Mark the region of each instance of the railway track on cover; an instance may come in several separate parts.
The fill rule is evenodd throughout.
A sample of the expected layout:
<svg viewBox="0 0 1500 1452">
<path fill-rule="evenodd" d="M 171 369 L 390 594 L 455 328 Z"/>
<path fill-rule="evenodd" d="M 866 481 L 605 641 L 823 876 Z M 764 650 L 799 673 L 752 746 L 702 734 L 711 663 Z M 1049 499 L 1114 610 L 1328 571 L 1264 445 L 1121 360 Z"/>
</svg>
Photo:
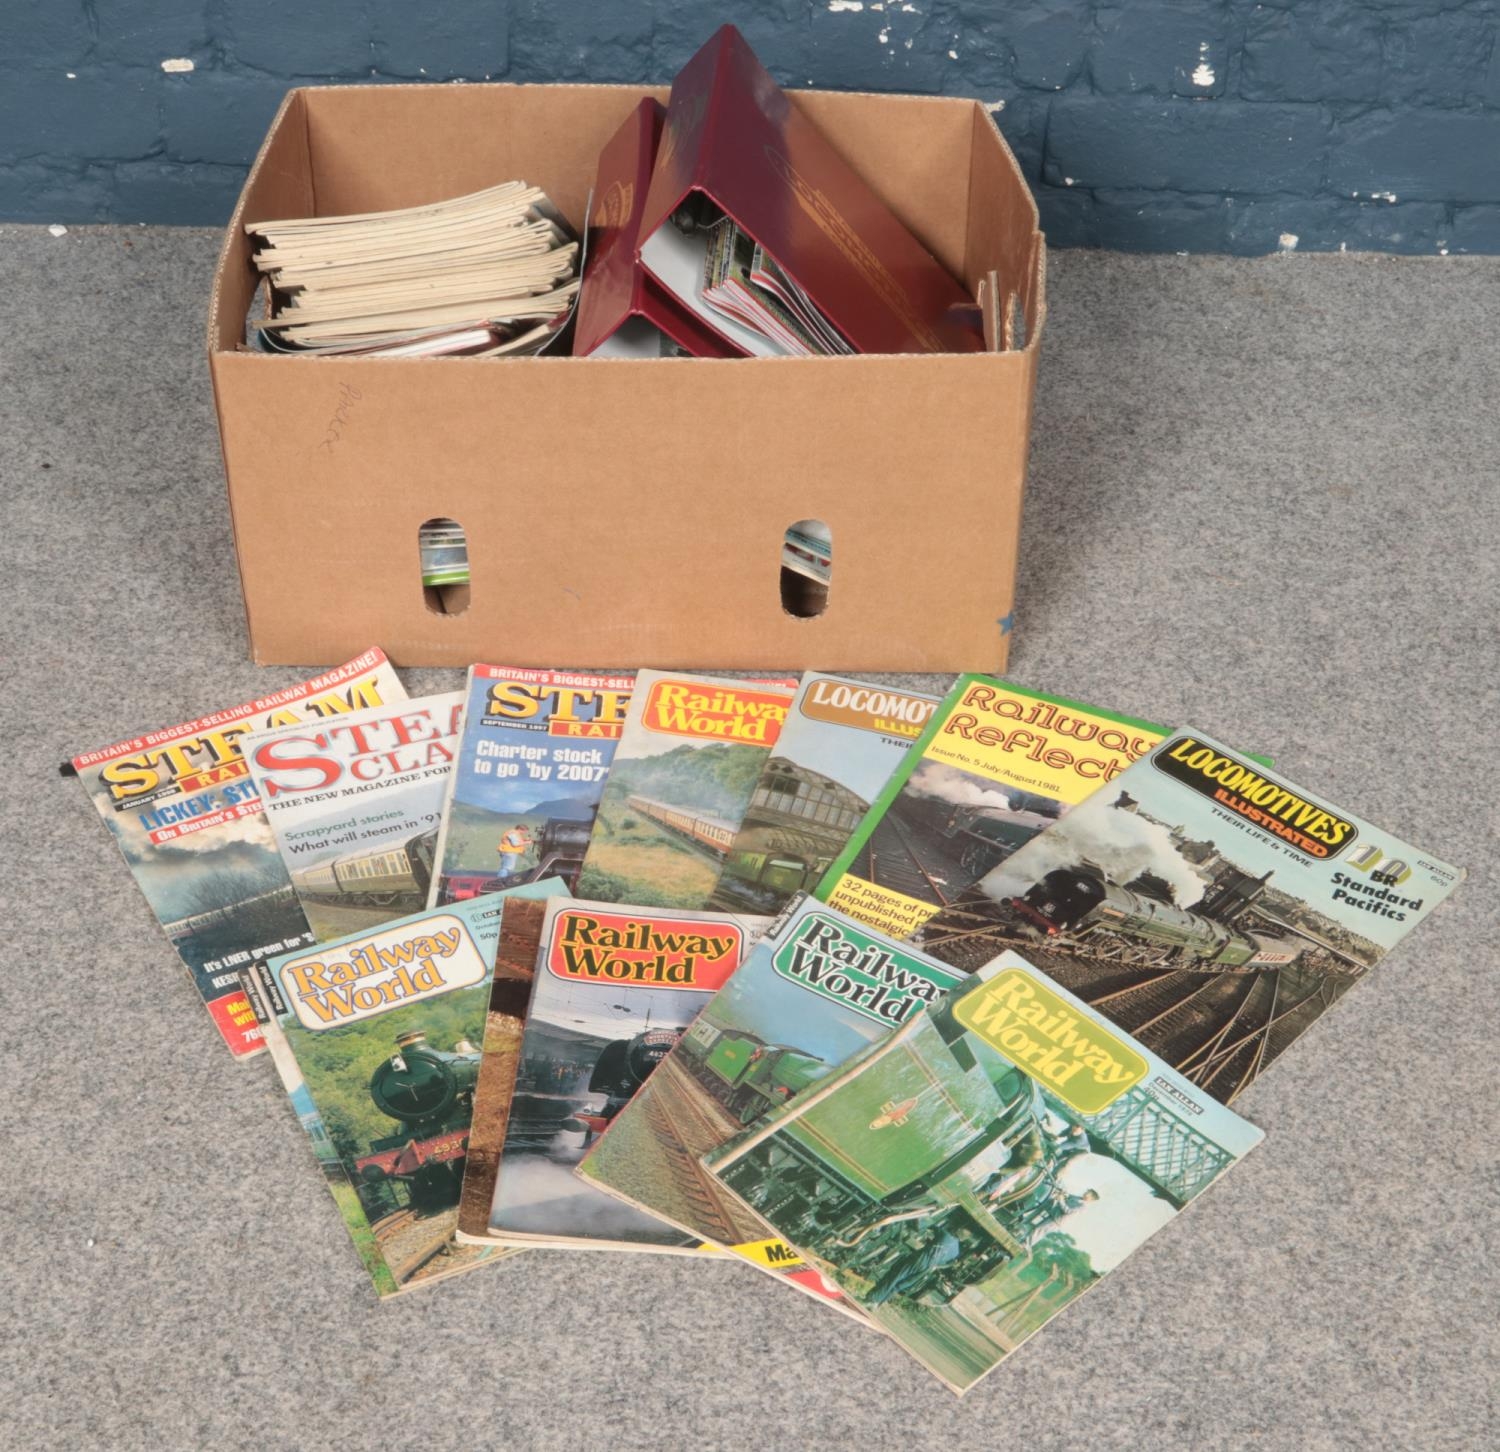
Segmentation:
<svg viewBox="0 0 1500 1452">
<path fill-rule="evenodd" d="M 417 1220 L 416 1211 L 408 1207 L 386 1215 L 372 1222 L 371 1229 L 377 1239 L 389 1236 Z"/>
<path fill-rule="evenodd" d="M 705 1171 L 688 1145 L 699 1144 L 706 1148 L 723 1142 L 723 1128 L 707 1115 L 686 1095 L 679 1091 L 669 1095 L 655 1094 L 647 1096 L 647 1120 L 656 1139 L 656 1147 L 669 1164 L 675 1185 L 691 1215 L 682 1217 L 691 1220 L 703 1235 L 727 1245 L 737 1244 L 742 1238 L 738 1228 L 745 1212 Z"/>
<path fill-rule="evenodd" d="M 923 861 L 913 845 L 911 835 L 893 813 L 888 813 L 871 839 L 866 850 L 868 859 L 867 872 L 870 881 L 912 897 L 929 900 L 929 893 L 945 908 L 951 901 L 949 894 Z"/>
<path fill-rule="evenodd" d="M 395 1281 L 399 1285 L 408 1281 L 451 1245 L 453 1228 L 451 1216 L 438 1216 L 434 1222 L 420 1217 L 415 1210 L 407 1208 L 382 1217 L 371 1225 L 381 1252 Z"/>
</svg>

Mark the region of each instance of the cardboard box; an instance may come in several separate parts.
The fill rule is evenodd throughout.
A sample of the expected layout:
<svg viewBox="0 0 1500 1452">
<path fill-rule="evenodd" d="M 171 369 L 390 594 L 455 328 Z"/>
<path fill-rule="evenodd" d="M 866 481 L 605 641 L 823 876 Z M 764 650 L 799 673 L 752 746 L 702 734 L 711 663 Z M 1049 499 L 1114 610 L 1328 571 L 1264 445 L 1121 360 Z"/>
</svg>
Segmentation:
<svg viewBox="0 0 1500 1452">
<path fill-rule="evenodd" d="M 406 207 L 519 177 L 542 187 L 575 224 L 581 224 L 600 149 L 649 90 L 635 87 L 456 85 L 295 89 L 283 103 L 230 222 L 214 282 L 207 341 L 253 659 L 302 666 L 345 658 L 376 642 L 400 665 L 462 665 L 481 658 L 539 665 L 927 670 L 1004 668 L 1037 358 L 1045 315 L 1045 251 L 1032 198 L 988 114 L 972 100 L 801 91 L 792 98 L 915 233 L 984 304 L 992 351 L 977 354 L 754 359 L 352 359 L 271 357 L 239 349 L 256 280 L 243 227 L 249 221 Z M 782 608 L 780 570 L 785 529 L 803 518 L 830 526 L 834 561 L 826 610 L 802 619 Z M 446 515 L 467 529 L 473 578 L 466 599 L 442 601 L 419 580 L 418 527 Z"/>
</svg>

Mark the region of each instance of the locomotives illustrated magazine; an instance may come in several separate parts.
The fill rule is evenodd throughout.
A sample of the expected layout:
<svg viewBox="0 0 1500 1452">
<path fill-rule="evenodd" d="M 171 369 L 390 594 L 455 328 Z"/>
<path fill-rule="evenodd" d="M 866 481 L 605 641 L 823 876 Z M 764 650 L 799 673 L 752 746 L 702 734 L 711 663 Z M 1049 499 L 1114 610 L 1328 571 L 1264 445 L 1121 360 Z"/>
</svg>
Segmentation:
<svg viewBox="0 0 1500 1452">
<path fill-rule="evenodd" d="M 1067 700 L 1022 689 L 985 675 L 961 675 L 818 887 L 817 896 L 898 939 L 911 938 L 928 918 L 1024 843 L 1129 766 L 1161 739 L 1165 729 Z"/>
<path fill-rule="evenodd" d="M 436 852 L 438 867 L 430 887 L 428 906 L 460 900 L 536 877 L 557 875 L 573 890 L 629 701 L 634 674 L 598 675 L 475 664 L 469 669 L 464 723 Z"/>
<path fill-rule="evenodd" d="M 777 914 L 795 894 L 817 885 L 933 713 L 937 698 L 828 675 L 808 673 L 803 679 L 775 747 L 765 763 L 741 825 L 728 850 L 709 907 Z"/>
<path fill-rule="evenodd" d="M 265 1031 L 285 1087 L 314 1147 L 349 1233 L 380 1296 L 389 1296 L 480 1264 L 497 1253 L 452 1244 L 491 974 L 505 901 L 511 895 L 540 898 L 560 892 L 561 881 L 549 879 L 409 917 L 271 960 L 257 975 L 275 1014 Z"/>
<path fill-rule="evenodd" d="M 463 714 L 464 692 L 455 692 L 355 713 L 328 724 L 256 733 L 243 742 L 244 753 L 282 857 L 315 939 L 321 942 L 407 915 L 424 907 L 428 899 L 437 835 Z"/>
<path fill-rule="evenodd" d="M 243 972 L 269 956 L 312 940 L 242 754 L 246 734 L 266 728 L 323 720 L 406 700 L 406 692 L 381 650 L 373 649 L 337 669 L 258 700 L 77 756 L 72 763 L 168 938 L 191 976 L 225 1044 L 236 1057 L 248 1057 L 262 1050 L 262 1031 L 242 980 Z"/>
<path fill-rule="evenodd" d="M 922 941 L 932 955 L 962 968 L 975 968 L 1005 948 L 1017 946 L 1057 981 L 1139 1039 L 1202 1091 L 1228 1104 L 1453 890 L 1464 874 L 1196 731 L 1181 730 L 1004 863 L 925 927 Z"/>
<path fill-rule="evenodd" d="M 738 829 L 761 769 L 784 724 L 796 681 L 760 682 L 642 670 L 639 674 L 579 879 L 578 894 L 591 900 L 703 910 L 714 891 L 723 857 Z"/>
<path fill-rule="evenodd" d="M 698 1240 L 580 1181 L 572 1169 L 680 1039 L 712 994 L 724 984 L 767 923 L 764 918 L 553 899 L 547 905 L 504 1142 L 487 1227 L 490 1236 L 508 1243 L 665 1250 L 698 1250 Z M 644 1184 L 659 1174 L 658 1155 L 648 1153 L 635 1167 Z"/>
<path fill-rule="evenodd" d="M 580 1167 L 580 1175 L 703 1240 L 730 1249 L 814 1295 L 837 1298 L 837 1293 L 755 1214 L 713 1182 L 700 1163 L 702 1156 L 734 1140 L 807 1087 L 878 1042 L 960 981 L 961 975 L 911 949 L 882 938 L 846 915 L 804 896 L 787 911 L 702 1014 Z"/>
<path fill-rule="evenodd" d="M 1173 1217 L 1257 1143 L 1261 1132 L 1210 1098 L 1015 954 L 1007 952 L 932 1008 L 919 1012 L 843 1071 L 801 1093 L 779 1116 L 708 1163 L 721 1185 L 762 1216 L 867 1316 L 960 1394 Z"/>
</svg>

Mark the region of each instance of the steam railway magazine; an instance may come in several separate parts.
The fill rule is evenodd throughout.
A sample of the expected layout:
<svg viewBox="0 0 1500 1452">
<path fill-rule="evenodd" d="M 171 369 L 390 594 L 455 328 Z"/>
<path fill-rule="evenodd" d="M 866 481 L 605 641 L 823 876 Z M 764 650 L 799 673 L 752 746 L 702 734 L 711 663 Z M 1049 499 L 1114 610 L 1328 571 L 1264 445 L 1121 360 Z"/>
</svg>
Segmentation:
<svg viewBox="0 0 1500 1452">
<path fill-rule="evenodd" d="M 406 692 L 381 650 L 373 649 L 335 670 L 249 703 L 76 756 L 72 763 L 170 942 L 190 974 L 226 1046 L 237 1058 L 249 1057 L 263 1050 L 262 1030 L 241 975 L 271 955 L 313 940 L 241 752 L 247 734 L 261 729 L 324 720 L 406 700 Z"/>
<path fill-rule="evenodd" d="M 436 849 L 428 906 L 457 901 L 542 876 L 558 876 L 573 890 L 630 698 L 634 674 L 599 675 L 474 664 L 468 672 L 464 723 Z"/>
<path fill-rule="evenodd" d="M 733 973 L 768 921 L 760 918 L 680 910 L 629 907 L 554 897 L 547 905 L 486 1234 L 502 1243 L 697 1252 L 699 1240 L 590 1186 L 572 1174 L 574 1166 L 677 1043 L 709 998 Z M 649 1154 L 636 1165 L 644 1183 L 659 1173 L 657 1158 Z"/>
<path fill-rule="evenodd" d="M 773 751 L 765 763 L 741 825 L 730 844 L 709 907 L 777 914 L 794 895 L 817 885 L 936 708 L 937 698 L 829 675 L 809 673 L 803 679 Z"/>
<path fill-rule="evenodd" d="M 1014 953 L 1005 953 L 935 1006 L 919 1012 L 839 1073 L 808 1088 L 765 1125 L 707 1162 L 720 1184 L 769 1223 L 876 1324 L 960 1395 L 1160 1228 L 1260 1141 L 1260 1132 L 1194 1086 Z"/>
<path fill-rule="evenodd" d="M 321 942 L 413 913 L 427 905 L 439 825 L 463 715 L 464 692 L 454 692 L 349 714 L 328 725 L 297 726 L 248 736 L 242 747 L 282 858 L 315 939 Z"/>
<path fill-rule="evenodd" d="M 1135 1037 L 1198 1089 L 1228 1104 L 1455 888 L 1463 873 L 1196 731 L 1180 730 L 982 880 L 924 927 L 926 951 L 959 968 L 975 968 L 1005 949 L 1018 947 L 1059 983 Z"/>
<path fill-rule="evenodd" d="M 723 856 L 738 829 L 763 766 L 786 719 L 796 681 L 765 682 L 641 670 L 634 691 L 578 881 L 578 894 L 592 900 L 701 910 L 716 887 Z"/>
<path fill-rule="evenodd" d="M 505 901 L 512 896 L 543 898 L 561 891 L 560 880 L 548 879 L 442 908 L 427 910 L 364 932 L 274 958 L 257 972 L 258 986 L 274 1015 L 265 1029 L 282 1082 L 309 1136 L 354 1244 L 380 1296 L 390 1296 L 481 1264 L 498 1252 L 453 1245 L 487 999 Z"/>
<path fill-rule="evenodd" d="M 1163 738 L 1165 728 L 1022 688 L 984 675 L 966 674 L 957 680 L 816 889 L 818 897 L 898 939 L 911 938 L 928 918 L 1017 849 L 1130 765 Z"/>
<path fill-rule="evenodd" d="M 579 1168 L 581 1176 L 708 1243 L 723 1246 L 813 1295 L 838 1300 L 838 1290 L 786 1245 L 764 1220 L 716 1184 L 700 1162 L 703 1156 L 737 1140 L 796 1095 L 885 1037 L 961 981 L 960 974 L 820 903 L 802 896 L 774 925 L 739 970 L 717 994 Z"/>
</svg>

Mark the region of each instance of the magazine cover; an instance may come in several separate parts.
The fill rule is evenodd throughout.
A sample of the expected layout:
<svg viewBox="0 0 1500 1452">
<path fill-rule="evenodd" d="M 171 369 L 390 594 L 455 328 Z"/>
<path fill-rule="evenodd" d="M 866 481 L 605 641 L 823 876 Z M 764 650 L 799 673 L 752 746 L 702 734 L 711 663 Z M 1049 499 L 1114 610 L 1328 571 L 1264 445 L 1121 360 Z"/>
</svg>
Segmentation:
<svg viewBox="0 0 1500 1452">
<path fill-rule="evenodd" d="M 805 896 L 758 943 L 743 966 L 718 993 L 579 1168 L 581 1176 L 702 1240 L 734 1251 L 815 1295 L 838 1297 L 838 1291 L 790 1250 L 763 1220 L 714 1182 L 700 1162 L 704 1155 L 733 1141 L 792 1098 L 889 1034 L 961 981 L 960 974 Z"/>
<path fill-rule="evenodd" d="M 506 893 L 422 912 L 362 933 L 275 958 L 260 971 L 261 986 L 275 1013 L 266 1030 L 284 1085 L 326 1171 L 334 1198 L 379 1296 L 393 1295 L 482 1263 L 495 1253 L 453 1245 L 486 1003 Z M 506 890 L 517 895 L 542 898 L 561 890 L 555 878 Z"/>
<path fill-rule="evenodd" d="M 959 1394 L 1136 1249 L 1260 1141 L 1260 1132 L 1198 1089 L 1012 952 L 1006 953 L 932 1009 L 918 1013 L 845 1070 L 807 1090 L 762 1129 L 709 1161 L 721 1184 L 761 1215 L 881 1328 Z"/>
<path fill-rule="evenodd" d="M 776 915 L 797 892 L 814 889 L 937 707 L 936 697 L 810 672 L 803 679 L 775 747 L 764 764 L 741 825 L 728 850 L 709 906 L 721 910 L 745 910 Z"/>
<path fill-rule="evenodd" d="M 489 1218 L 520 1060 L 526 1013 L 546 915 L 544 900 L 510 897 L 504 903 L 488 1007 L 455 1235 L 463 1243 L 492 1244 Z"/>
<path fill-rule="evenodd" d="M 469 669 L 463 727 L 436 849 L 437 870 L 430 885 L 428 906 L 458 901 L 543 876 L 559 876 L 572 892 L 630 698 L 634 674 L 598 675 L 475 664 Z"/>
<path fill-rule="evenodd" d="M 1227 1105 L 1451 892 L 1464 874 L 1197 732 L 1179 731 L 929 922 L 922 937 L 929 953 L 962 968 L 975 968 L 1005 948 L 1018 947 L 1049 975 L 1138 1039 L 1191 1082 Z"/>
<path fill-rule="evenodd" d="M 489 1235 L 504 1242 L 663 1250 L 698 1250 L 699 1240 L 593 1188 L 575 1176 L 572 1169 L 674 1046 L 712 994 L 723 985 L 767 922 L 758 918 L 555 899 L 548 902 L 489 1222 Z M 647 1156 L 636 1168 L 647 1181 L 660 1173 L 659 1156 Z"/>
<path fill-rule="evenodd" d="M 337 669 L 258 700 L 77 756 L 70 764 L 89 793 L 147 901 L 196 986 L 228 1049 L 239 1058 L 252 1056 L 263 1049 L 261 1026 L 245 990 L 242 973 L 270 956 L 312 940 L 241 751 L 247 733 L 273 727 L 326 720 L 406 700 L 406 692 L 381 650 L 373 649 Z"/>
<path fill-rule="evenodd" d="M 912 937 L 928 919 L 1024 843 L 1128 767 L 1161 739 L 1166 729 L 976 674 L 960 676 L 815 891 L 818 897 L 900 940 Z"/>
<path fill-rule="evenodd" d="M 241 744 L 282 858 L 315 939 L 322 942 L 414 913 L 426 905 L 432 877 L 436 840 L 463 714 L 464 692 L 454 692 L 355 713 L 334 722 L 252 734 Z"/>
<path fill-rule="evenodd" d="M 738 829 L 763 766 L 785 721 L 796 681 L 760 682 L 641 670 L 636 685 L 577 885 L 579 894 L 591 900 L 694 909 L 703 909 L 714 891 L 723 857 Z"/>
</svg>

